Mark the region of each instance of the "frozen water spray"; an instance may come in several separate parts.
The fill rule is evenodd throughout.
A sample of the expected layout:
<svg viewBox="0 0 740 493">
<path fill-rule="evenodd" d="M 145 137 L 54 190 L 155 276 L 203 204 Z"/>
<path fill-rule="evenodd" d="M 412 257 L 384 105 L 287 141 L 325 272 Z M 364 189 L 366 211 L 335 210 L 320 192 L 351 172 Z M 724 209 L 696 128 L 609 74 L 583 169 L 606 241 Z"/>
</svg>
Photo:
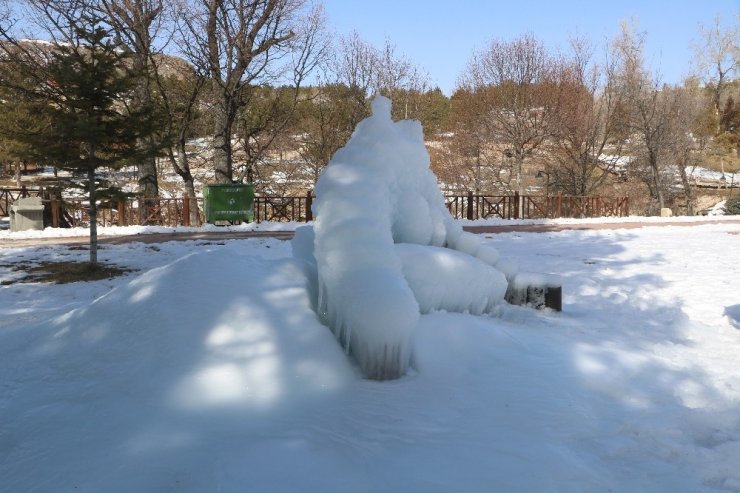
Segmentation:
<svg viewBox="0 0 740 493">
<path fill-rule="evenodd" d="M 391 121 L 391 101 L 378 95 L 372 103 L 372 115 L 359 123 L 347 145 L 336 153 L 318 180 L 313 210 L 315 219 L 314 226 L 298 229 L 293 246 L 295 256 L 307 261 L 315 295 L 316 310 L 321 319 L 333 332 L 347 353 L 353 356 L 367 378 L 380 380 L 397 378 L 405 374 L 410 364 L 414 335 L 421 313 L 441 308 L 476 313 L 493 310 L 503 299 L 507 284 L 499 258 L 495 249 L 481 245 L 479 238 L 463 231 L 445 207 L 444 198 L 437 184 L 424 143 L 421 124 L 416 121 Z M 459 285 L 468 286 L 466 290 L 454 289 Z"/>
</svg>

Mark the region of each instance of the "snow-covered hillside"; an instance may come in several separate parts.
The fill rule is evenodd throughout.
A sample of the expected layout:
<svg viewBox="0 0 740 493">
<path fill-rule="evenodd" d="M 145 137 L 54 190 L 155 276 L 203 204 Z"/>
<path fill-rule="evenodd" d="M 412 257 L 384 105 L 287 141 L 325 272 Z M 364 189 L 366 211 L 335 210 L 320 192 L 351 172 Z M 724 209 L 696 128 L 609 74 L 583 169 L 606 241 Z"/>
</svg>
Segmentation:
<svg viewBox="0 0 740 493">
<path fill-rule="evenodd" d="M 0 491 L 50 492 L 213 491 L 431 492 L 550 491 L 616 492 L 657 491 L 684 492 L 740 491 L 740 272 L 736 252 L 740 251 L 740 224 L 642 228 L 644 229 L 501 234 L 485 239 L 504 255 L 516 257 L 525 271 L 556 273 L 563 279 L 564 311 L 558 314 L 507 306 L 499 318 L 437 312 L 423 316 L 416 336 L 414 369 L 403 379 L 381 383 L 362 379 L 327 328 L 320 324 L 310 306 L 303 273 L 292 258 L 288 243 L 267 239 L 103 245 L 101 259 L 140 270 L 125 277 L 106 281 L 61 285 L 10 283 L 21 274 L 9 269 L 10 263 L 84 258 L 87 252 L 60 246 L 0 249 Z"/>
</svg>

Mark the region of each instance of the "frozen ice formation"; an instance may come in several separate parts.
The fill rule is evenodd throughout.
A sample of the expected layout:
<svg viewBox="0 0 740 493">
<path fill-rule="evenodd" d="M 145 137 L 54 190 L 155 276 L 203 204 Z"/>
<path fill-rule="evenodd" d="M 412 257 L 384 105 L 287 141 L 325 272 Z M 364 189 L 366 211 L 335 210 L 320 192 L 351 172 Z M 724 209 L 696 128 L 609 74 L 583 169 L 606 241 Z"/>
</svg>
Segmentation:
<svg viewBox="0 0 740 493">
<path fill-rule="evenodd" d="M 414 121 L 391 121 L 391 100 L 377 95 L 372 104 L 372 115 L 359 123 L 346 146 L 338 150 L 317 181 L 313 206 L 315 225 L 299 228 L 293 242 L 294 255 L 306 262 L 317 311 L 323 323 L 330 327 L 345 350 L 354 357 L 366 377 L 380 380 L 397 378 L 405 374 L 411 361 L 412 343 L 420 314 L 435 310 L 464 311 L 477 314 L 491 311 L 503 301 L 508 282 L 502 271 L 512 270 L 501 264 L 496 249 L 481 244 L 478 237 L 465 231 L 450 215 L 431 169 L 420 122 Z"/>
</svg>

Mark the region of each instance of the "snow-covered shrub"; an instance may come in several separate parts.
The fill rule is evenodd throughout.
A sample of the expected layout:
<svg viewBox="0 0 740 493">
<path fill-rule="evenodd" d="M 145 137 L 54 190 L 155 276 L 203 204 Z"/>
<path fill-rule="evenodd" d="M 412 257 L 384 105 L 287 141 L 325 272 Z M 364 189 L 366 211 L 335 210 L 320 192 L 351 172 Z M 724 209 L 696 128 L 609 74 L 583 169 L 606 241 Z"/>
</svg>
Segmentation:
<svg viewBox="0 0 740 493">
<path fill-rule="evenodd" d="M 315 188 L 313 252 L 310 248 L 311 231 L 298 232 L 294 245 L 294 255 L 305 260 L 309 277 L 317 273 L 311 289 L 317 292 L 317 311 L 323 322 L 330 327 L 346 351 L 352 354 L 367 377 L 380 380 L 401 377 L 410 364 L 412 342 L 421 311 L 448 309 L 478 313 L 490 310 L 502 301 L 507 284 L 506 277 L 494 268 L 500 263 L 496 249 L 481 245 L 479 237 L 463 231 L 445 207 L 444 198 L 430 169 L 421 124 L 415 121 L 392 122 L 390 99 L 375 97 L 372 116 L 360 122 L 346 146 L 337 152 L 320 177 Z M 418 247 L 397 248 L 396 243 L 439 247 L 428 252 Z M 441 251 L 441 246 L 459 251 L 456 255 Z M 455 282 L 439 282 L 445 270 L 447 279 Z M 450 266 L 460 270 L 456 280 Z M 449 286 L 463 283 L 460 290 Z"/>
<path fill-rule="evenodd" d="M 396 252 L 401 259 L 404 276 L 413 292 L 423 314 L 437 310 L 457 312 L 466 312 L 477 315 L 494 312 L 507 291 L 507 282 L 502 273 L 479 259 L 458 251 L 439 247 L 402 243 L 396 245 Z"/>
<path fill-rule="evenodd" d="M 740 195 L 738 195 L 727 199 L 724 208 L 724 215 L 740 215 Z"/>
</svg>

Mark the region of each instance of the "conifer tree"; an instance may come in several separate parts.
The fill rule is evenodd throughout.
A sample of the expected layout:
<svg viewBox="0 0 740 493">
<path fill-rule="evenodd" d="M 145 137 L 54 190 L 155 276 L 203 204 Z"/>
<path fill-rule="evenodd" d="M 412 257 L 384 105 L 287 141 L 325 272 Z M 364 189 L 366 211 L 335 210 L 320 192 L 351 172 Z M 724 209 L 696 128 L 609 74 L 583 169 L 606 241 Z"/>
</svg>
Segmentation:
<svg viewBox="0 0 740 493">
<path fill-rule="evenodd" d="M 141 159 L 156 151 L 136 144 L 151 132 L 152 113 L 149 107 L 130 108 L 128 104 L 136 82 L 136 75 L 124 68 L 127 62 L 125 52 L 119 49 L 110 30 L 92 7 L 82 2 L 40 2 L 45 9 L 38 13 L 46 15 L 51 27 L 50 32 L 57 36 L 44 47 L 19 41 L 6 31 L 0 33 L 5 39 L 3 50 L 6 56 L 23 76 L 23 84 L 15 84 L 11 89 L 22 95 L 44 125 L 16 126 L 13 138 L 28 145 L 28 160 L 53 164 L 59 168 L 71 171 L 86 189 L 90 224 L 90 264 L 97 264 L 97 201 L 106 190 L 98 173 L 102 168 L 115 169 L 127 163 Z"/>
</svg>

